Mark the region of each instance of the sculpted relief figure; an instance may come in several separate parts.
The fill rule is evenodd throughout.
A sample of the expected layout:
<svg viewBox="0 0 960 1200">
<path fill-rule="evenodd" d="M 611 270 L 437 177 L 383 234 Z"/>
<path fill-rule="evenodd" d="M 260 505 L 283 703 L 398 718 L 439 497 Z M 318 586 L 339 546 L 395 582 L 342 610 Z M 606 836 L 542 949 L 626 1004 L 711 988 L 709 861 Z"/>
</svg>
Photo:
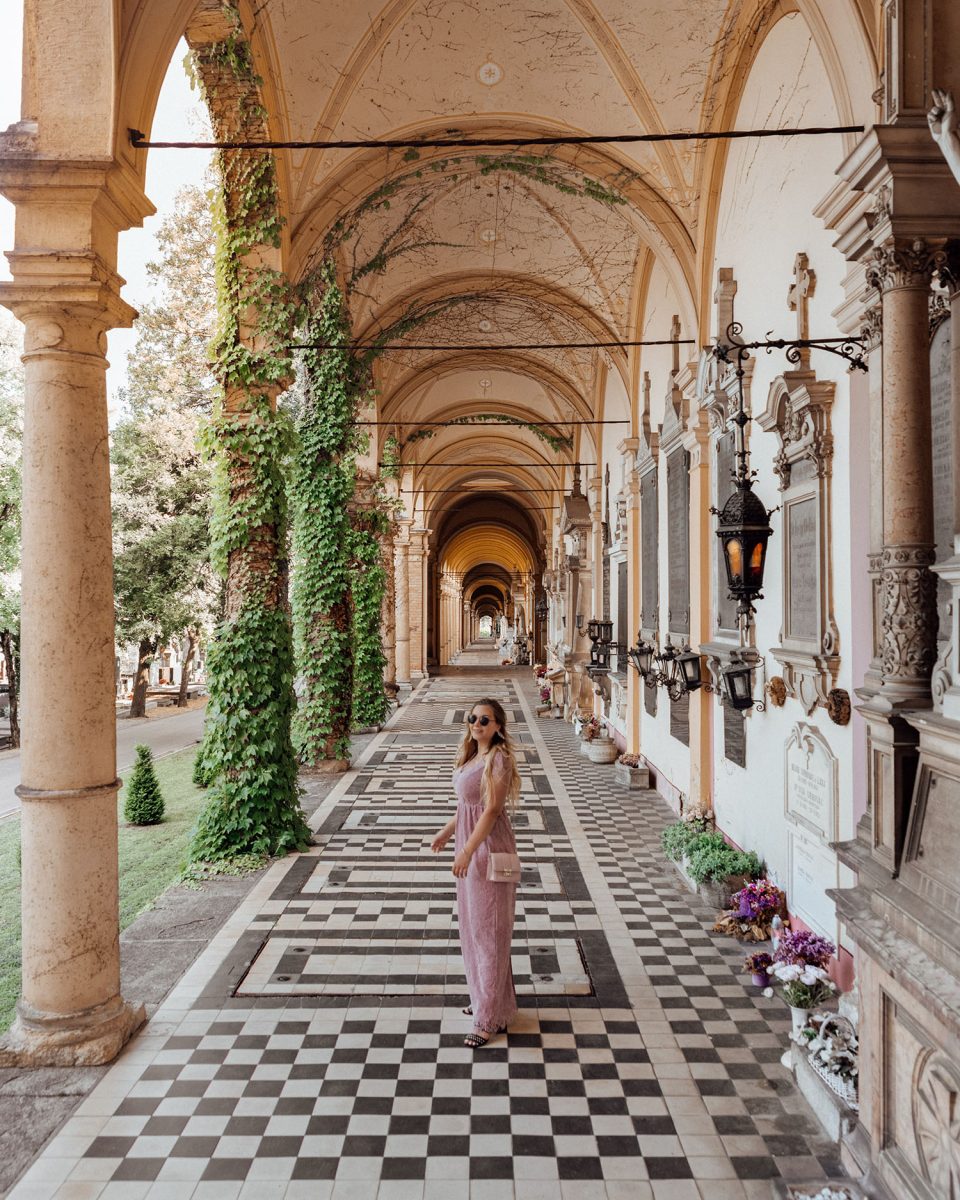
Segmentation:
<svg viewBox="0 0 960 1200">
<path fill-rule="evenodd" d="M 932 136 L 943 154 L 956 180 L 960 184 L 960 137 L 957 130 L 957 116 L 953 97 L 951 92 L 935 90 L 932 93 L 934 104 L 927 114 L 928 122 Z"/>
</svg>

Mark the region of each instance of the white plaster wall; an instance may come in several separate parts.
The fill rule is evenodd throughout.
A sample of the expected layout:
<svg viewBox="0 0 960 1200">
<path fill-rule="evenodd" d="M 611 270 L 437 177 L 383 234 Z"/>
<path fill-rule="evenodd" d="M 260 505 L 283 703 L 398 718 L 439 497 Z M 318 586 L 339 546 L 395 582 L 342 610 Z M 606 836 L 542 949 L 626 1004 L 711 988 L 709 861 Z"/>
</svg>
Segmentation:
<svg viewBox="0 0 960 1200">
<path fill-rule="evenodd" d="M 689 788 L 690 758 L 688 747 L 670 735 L 670 705 L 665 689 L 659 689 L 656 717 L 650 715 L 644 708 L 641 712 L 641 750 L 660 776 L 658 786 L 676 805 L 678 792 L 687 793 Z M 670 337 L 672 317 L 684 311 L 666 273 L 657 265 L 651 276 L 642 339 L 665 339 Z M 659 429 L 662 424 L 673 362 L 673 347 L 666 346 L 643 348 L 642 371 L 649 371 L 651 379 L 650 408 L 650 428 Z M 658 466 L 659 568 L 660 646 L 666 641 L 668 601 L 668 541 L 666 499 L 666 459 L 661 452 Z M 681 347 L 680 364 L 692 357 L 689 347 Z M 681 337 L 691 337 L 690 331 L 682 327 Z"/>
<path fill-rule="evenodd" d="M 717 231 L 713 279 L 719 266 L 733 266 L 738 286 L 735 313 L 749 341 L 771 335 L 796 336 L 795 317 L 786 306 L 796 253 L 805 251 L 818 278 L 809 310 L 812 336 L 836 336 L 839 332 L 830 313 L 842 300 L 843 259 L 812 210 L 834 182 L 834 170 L 843 157 L 839 136 L 813 139 L 734 143 L 724 178 Z M 833 725 L 822 708 L 807 719 L 797 701 L 788 700 L 785 707 L 748 716 L 746 771 L 722 759 L 722 717 L 717 713 L 715 745 L 715 807 L 719 825 L 735 842 L 764 856 L 772 878 L 787 887 L 788 825 L 784 818 L 784 746 L 797 720 L 807 720 L 821 731 L 838 759 L 840 838 L 852 836 L 852 728 Z M 737 122 L 740 127 L 838 123 L 826 73 L 803 19 L 795 13 L 775 25 L 760 50 L 746 87 Z M 850 521 L 866 521 L 865 498 L 850 495 L 849 386 L 843 361 L 815 352 L 811 362 L 819 377 L 838 381 L 832 417 L 835 448 L 833 479 L 833 552 L 834 614 L 839 631 L 842 662 L 838 685 L 853 693 L 852 667 L 851 572 L 867 569 L 860 555 L 851 562 Z M 782 583 L 780 513 L 770 519 L 774 532 L 768 551 L 765 598 L 757 603 L 756 645 L 764 652 L 768 677 L 781 669 L 768 652 L 780 639 Z M 778 440 L 755 425 L 750 427 L 752 465 L 759 471 L 755 490 L 769 507 L 779 502 L 778 481 L 771 468 Z M 789 366 L 781 352 L 761 353 L 756 362 L 753 384 L 753 410 L 761 408 L 771 381 Z"/>
</svg>

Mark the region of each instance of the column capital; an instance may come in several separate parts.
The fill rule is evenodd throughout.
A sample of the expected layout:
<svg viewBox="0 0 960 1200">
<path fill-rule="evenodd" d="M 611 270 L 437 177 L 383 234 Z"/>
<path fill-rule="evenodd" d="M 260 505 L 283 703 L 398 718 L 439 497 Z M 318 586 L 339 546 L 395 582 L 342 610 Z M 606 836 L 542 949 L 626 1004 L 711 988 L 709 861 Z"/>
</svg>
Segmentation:
<svg viewBox="0 0 960 1200">
<path fill-rule="evenodd" d="M 867 283 L 883 293 L 899 289 L 909 289 L 928 290 L 935 274 L 946 270 L 948 257 L 946 247 L 946 239 L 926 239 L 918 237 L 911 239 L 889 238 L 873 247 L 871 259 L 867 266 Z"/>
</svg>

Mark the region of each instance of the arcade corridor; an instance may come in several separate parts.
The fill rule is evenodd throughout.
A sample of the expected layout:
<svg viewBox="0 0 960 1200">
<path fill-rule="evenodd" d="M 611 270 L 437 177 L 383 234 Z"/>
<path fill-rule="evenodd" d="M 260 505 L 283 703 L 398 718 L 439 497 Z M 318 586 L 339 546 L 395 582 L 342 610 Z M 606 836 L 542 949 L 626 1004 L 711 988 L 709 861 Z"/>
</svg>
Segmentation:
<svg viewBox="0 0 960 1200">
<path fill-rule="evenodd" d="M 471 645 L 454 668 L 421 684 L 315 814 L 316 848 L 274 866 L 11 1194 L 12 1200 L 297 1198 L 345 1200 L 535 1200 L 577 1196 L 577 1200 L 768 1200 L 777 1179 L 820 1184 L 839 1173 L 836 1155 L 779 1062 L 790 1024 L 786 1007 L 742 984 L 742 945 L 709 932 L 715 914 L 683 891 L 659 849 L 659 830 L 671 813 L 656 794 L 617 792 L 610 768 L 583 760 L 569 724 L 534 718 L 531 673 L 495 667 L 493 650 Z M 503 701 L 522 749 L 523 801 L 517 827 L 523 875 L 513 956 L 522 1012 L 507 1034 L 474 1054 L 461 1045 L 467 1028 L 448 854 L 435 861 L 427 846 L 451 807 L 450 770 L 466 706 L 483 694 Z"/>
</svg>

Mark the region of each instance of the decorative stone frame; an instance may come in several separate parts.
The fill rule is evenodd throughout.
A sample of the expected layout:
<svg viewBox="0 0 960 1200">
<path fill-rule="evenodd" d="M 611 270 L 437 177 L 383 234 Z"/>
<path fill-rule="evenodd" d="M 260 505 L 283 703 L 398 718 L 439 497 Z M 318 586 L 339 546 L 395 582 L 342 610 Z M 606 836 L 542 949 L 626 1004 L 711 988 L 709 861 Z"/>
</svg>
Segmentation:
<svg viewBox="0 0 960 1200">
<path fill-rule="evenodd" d="M 833 588 L 831 546 L 831 489 L 833 445 L 830 416 L 836 385 L 829 381 L 818 381 L 813 371 L 786 372 L 771 383 L 765 406 L 756 419 L 763 430 L 777 434 L 779 448 L 773 467 L 780 480 L 781 504 L 782 621 L 779 645 L 770 649 L 781 668 L 788 695 L 799 702 L 808 717 L 819 706 L 826 706 L 828 694 L 836 684 L 840 664 L 839 635 L 833 612 Z M 791 530 L 791 518 L 804 504 L 811 504 L 815 524 L 813 562 L 816 577 L 813 589 L 812 628 L 807 632 L 793 626 L 793 595 L 790 565 L 794 536 Z"/>
</svg>

